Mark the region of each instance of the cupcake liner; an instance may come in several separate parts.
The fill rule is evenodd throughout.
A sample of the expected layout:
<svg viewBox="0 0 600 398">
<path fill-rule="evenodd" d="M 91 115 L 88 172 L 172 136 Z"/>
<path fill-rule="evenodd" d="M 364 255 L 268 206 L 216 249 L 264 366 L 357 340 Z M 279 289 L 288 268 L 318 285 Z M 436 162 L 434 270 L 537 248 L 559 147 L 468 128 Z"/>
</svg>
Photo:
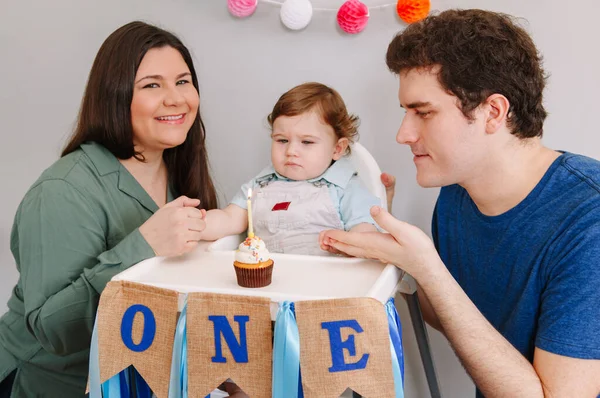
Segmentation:
<svg viewBox="0 0 600 398">
<path fill-rule="evenodd" d="M 259 268 L 245 268 L 234 266 L 236 273 L 238 285 L 242 287 L 255 288 L 263 287 L 267 286 L 271 284 L 274 263 L 272 260 L 270 266 Z"/>
</svg>

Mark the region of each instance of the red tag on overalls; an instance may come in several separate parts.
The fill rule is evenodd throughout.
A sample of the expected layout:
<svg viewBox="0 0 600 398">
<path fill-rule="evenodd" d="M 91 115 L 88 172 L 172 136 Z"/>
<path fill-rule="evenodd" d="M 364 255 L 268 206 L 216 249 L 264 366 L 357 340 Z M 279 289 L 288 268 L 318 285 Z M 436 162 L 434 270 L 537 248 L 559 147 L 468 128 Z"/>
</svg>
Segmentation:
<svg viewBox="0 0 600 398">
<path fill-rule="evenodd" d="M 280 210 L 286 211 L 290 205 L 292 203 L 290 202 L 281 202 L 274 205 L 271 211 L 282 211 Z"/>
</svg>

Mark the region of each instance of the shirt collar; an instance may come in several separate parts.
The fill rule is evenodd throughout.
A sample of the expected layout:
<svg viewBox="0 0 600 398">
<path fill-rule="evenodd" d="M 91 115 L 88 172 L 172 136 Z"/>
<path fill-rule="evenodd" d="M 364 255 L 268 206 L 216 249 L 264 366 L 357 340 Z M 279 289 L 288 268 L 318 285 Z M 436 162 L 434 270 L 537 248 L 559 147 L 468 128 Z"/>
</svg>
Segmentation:
<svg viewBox="0 0 600 398">
<path fill-rule="evenodd" d="M 352 177 L 356 172 L 355 168 L 350 159 L 346 155 L 338 160 L 332 165 L 321 175 L 312 179 L 306 181 L 310 182 L 314 182 L 322 180 L 325 180 L 330 183 L 338 186 L 343 189 L 345 188 Z M 273 175 L 279 180 L 292 181 L 288 178 L 283 176 L 276 172 L 272 164 L 271 164 L 265 168 L 257 175 L 256 179 L 259 179 Z"/>
<path fill-rule="evenodd" d="M 107 149 L 102 145 L 95 142 L 87 142 L 80 145 L 80 147 L 89 158 L 97 170 L 100 176 L 102 176 L 119 171 L 121 165 L 117 158 Z"/>
<path fill-rule="evenodd" d="M 158 210 L 158 206 L 154 201 L 139 183 L 109 150 L 99 143 L 93 142 L 87 142 L 80 146 L 89 158 L 101 177 L 113 173 L 118 172 L 118 189 L 138 201 L 143 206 L 150 211 L 154 213 Z M 169 186 L 167 194 L 168 200 L 174 197 Z"/>
</svg>

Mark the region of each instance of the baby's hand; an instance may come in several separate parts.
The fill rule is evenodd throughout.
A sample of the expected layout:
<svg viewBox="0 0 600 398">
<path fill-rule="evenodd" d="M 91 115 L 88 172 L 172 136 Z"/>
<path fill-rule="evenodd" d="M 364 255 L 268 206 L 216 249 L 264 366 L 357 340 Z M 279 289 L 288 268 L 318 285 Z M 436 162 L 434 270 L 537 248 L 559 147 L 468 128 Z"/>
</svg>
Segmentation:
<svg viewBox="0 0 600 398">
<path fill-rule="evenodd" d="M 320 248 L 325 251 L 335 254 L 341 255 L 349 257 L 348 254 L 340 251 L 331 246 L 331 242 L 330 238 L 325 236 L 327 231 L 325 230 L 320 232 L 319 236 L 319 240 Z M 373 225 L 369 223 L 360 223 L 351 228 L 347 233 L 377 232 L 377 228 Z"/>
<path fill-rule="evenodd" d="M 386 190 L 388 212 L 392 213 L 392 204 L 395 193 L 396 178 L 392 175 L 387 173 L 382 173 L 380 177 L 381 181 L 383 184 Z"/>
<path fill-rule="evenodd" d="M 331 246 L 330 245 L 330 239 L 327 237 L 325 235 L 328 230 L 325 230 L 320 232 L 319 236 L 319 240 L 320 248 L 325 251 L 329 252 L 333 254 L 337 254 L 346 255 Z"/>
</svg>

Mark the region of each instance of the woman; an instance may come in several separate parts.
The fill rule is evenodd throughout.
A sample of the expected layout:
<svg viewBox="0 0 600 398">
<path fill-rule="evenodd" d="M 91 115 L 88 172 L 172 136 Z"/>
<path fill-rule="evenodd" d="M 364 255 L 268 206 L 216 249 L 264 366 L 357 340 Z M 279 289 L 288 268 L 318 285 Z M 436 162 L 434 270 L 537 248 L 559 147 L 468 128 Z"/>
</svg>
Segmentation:
<svg viewBox="0 0 600 398">
<path fill-rule="evenodd" d="M 8 303 L 9 310 L 0 321 L 0 396 L 24 397 L 43 396 L 77 397 L 84 395 L 88 371 L 89 344 L 99 297 L 106 284 L 113 276 L 140 261 L 156 255 L 167 256 L 179 255 L 195 248 L 204 227 L 203 209 L 216 208 L 216 193 L 209 174 L 204 127 L 199 111 L 198 81 L 189 51 L 174 34 L 141 22 L 132 22 L 113 32 L 101 46 L 91 70 L 75 131 L 58 161 L 48 168 L 27 192 L 17 211 L 11 237 L 11 249 L 21 276 Z"/>
</svg>

